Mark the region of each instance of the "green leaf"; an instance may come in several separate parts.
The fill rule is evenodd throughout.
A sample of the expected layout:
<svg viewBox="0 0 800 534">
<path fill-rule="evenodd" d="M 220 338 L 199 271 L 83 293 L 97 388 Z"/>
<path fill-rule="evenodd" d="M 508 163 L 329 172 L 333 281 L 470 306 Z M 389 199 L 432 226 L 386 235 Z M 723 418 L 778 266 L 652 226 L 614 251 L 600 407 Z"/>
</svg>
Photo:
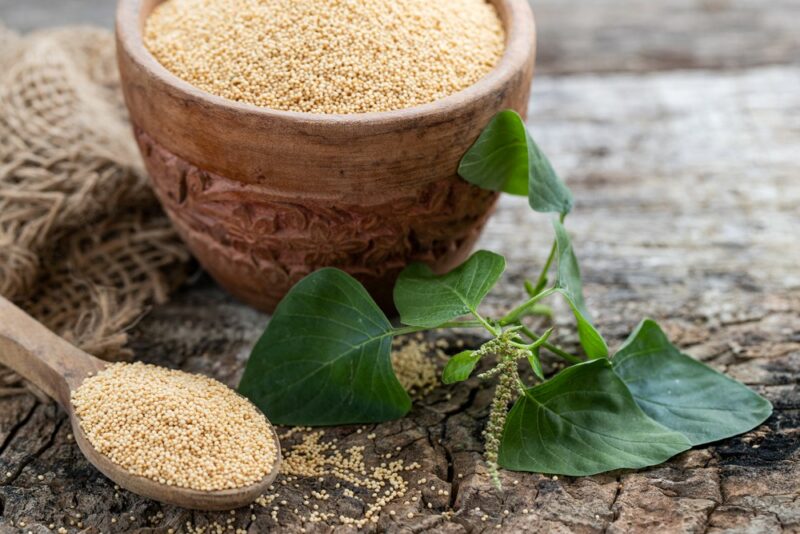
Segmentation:
<svg viewBox="0 0 800 534">
<path fill-rule="evenodd" d="M 535 375 L 541 380 L 545 380 L 540 357 L 540 348 L 547 343 L 554 330 L 552 326 L 530 345 L 530 353 L 527 358 Z"/>
<path fill-rule="evenodd" d="M 479 353 L 470 350 L 466 350 L 454 356 L 449 360 L 444 369 L 442 375 L 442 380 L 444 384 L 451 384 L 467 380 L 473 371 L 481 357 Z"/>
<path fill-rule="evenodd" d="M 294 425 L 333 425 L 378 422 L 402 417 L 409 411 L 412 401 L 394 374 L 390 358 L 392 326 L 361 284 L 347 274 L 335 269 L 323 269 L 308 276 L 295 285 L 278 306 L 265 332 L 254 348 L 238 390 L 255 403 L 275 424 Z"/>
<path fill-rule="evenodd" d="M 478 251 L 464 263 L 448 274 L 437 276 L 426 265 L 419 263 L 412 264 L 402 272 L 394 289 L 394 300 L 402 321 L 405 325 L 433 328 L 453 319 L 471 313 L 475 314 L 479 304 L 499 279 L 505 269 L 505 260 L 502 256 L 486 251 Z"/>
<path fill-rule="evenodd" d="M 579 338 L 581 345 L 589 358 L 594 359 L 603 358 L 607 357 L 609 352 L 607 344 L 603 337 L 599 332 L 580 310 L 573 300 L 570 294 L 562 289 L 557 290 L 564 296 L 571 308 L 576 319 Z"/>
<path fill-rule="evenodd" d="M 486 189 L 524 196 L 528 195 L 529 175 L 527 133 L 524 123 L 516 112 L 509 110 L 498 112 L 462 159 L 458 171 L 459 175 L 469 182 Z"/>
<path fill-rule="evenodd" d="M 579 265 L 568 233 L 560 221 L 554 219 L 553 223 L 555 231 L 557 247 L 558 272 L 557 289 L 565 298 L 570 306 L 576 319 L 578 332 L 581 344 L 589 358 L 595 359 L 607 357 L 609 352 L 607 344 L 604 338 L 594 326 L 584 300 L 582 280 Z"/>
<path fill-rule="evenodd" d="M 530 297 L 534 297 L 538 295 L 539 292 L 532 282 L 528 280 L 524 280 L 524 287 L 526 291 L 526 292 Z"/>
<path fill-rule="evenodd" d="M 495 116 L 463 158 L 458 169 L 459 175 L 467 181 L 485 189 L 529 197 L 529 204 L 535 210 L 541 212 L 555 212 L 565 214 L 571 210 L 573 203 L 572 194 L 562 180 L 558 177 L 549 161 L 530 136 L 521 117 L 514 110 L 504 110 Z"/>
<path fill-rule="evenodd" d="M 551 380 L 531 388 L 518 400 L 509 414 L 502 437 L 499 459 L 500 466 L 514 470 L 575 476 L 590 475 L 620 468 L 639 468 L 659 464 L 673 456 L 690 448 L 691 444 L 686 437 L 663 426 L 649 418 L 638 406 L 623 382 L 615 375 L 608 359 L 598 359 L 572 366 L 563 370 Z"/>
<path fill-rule="evenodd" d="M 554 219 L 553 224 L 556 238 L 558 274 L 557 287 L 562 288 L 569 297 L 581 314 L 588 318 L 590 317 L 584 300 L 583 291 L 582 278 L 579 265 L 573 247 L 570 237 L 561 221 Z"/>
<path fill-rule="evenodd" d="M 530 353 L 527 358 L 532 369 L 536 377 L 542 380 L 545 379 L 541 363 L 540 354 L 540 347 L 535 347 L 531 349 Z"/>
<path fill-rule="evenodd" d="M 746 432 L 764 422 L 772 413 L 771 403 L 742 384 L 714 370 L 702 363 L 682 353 L 672 345 L 660 327 L 653 320 L 644 320 L 631 335 L 612 360 L 614 370 L 627 385 L 640 407 L 652 418 L 667 427 L 682 433 L 695 445 L 712 442 Z"/>
</svg>

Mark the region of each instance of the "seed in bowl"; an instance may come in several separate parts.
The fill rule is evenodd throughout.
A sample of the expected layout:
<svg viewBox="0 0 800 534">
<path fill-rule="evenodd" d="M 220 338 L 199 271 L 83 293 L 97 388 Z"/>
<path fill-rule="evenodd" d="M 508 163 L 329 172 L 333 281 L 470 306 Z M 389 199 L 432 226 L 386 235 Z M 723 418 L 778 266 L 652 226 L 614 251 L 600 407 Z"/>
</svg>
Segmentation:
<svg viewBox="0 0 800 534">
<path fill-rule="evenodd" d="M 144 43 L 156 59 L 176 76 L 205 91 L 232 100 L 278 110 L 331 114 L 347 114 L 396 110 L 429 103 L 465 89 L 493 70 L 504 51 L 505 31 L 495 7 L 486 0 L 168 0 L 156 7 L 145 23 Z"/>
<path fill-rule="evenodd" d="M 207 377 L 140 363 L 118 363 L 87 379 L 72 395 L 72 402 L 81 427 L 94 448 L 131 474 L 141 476 L 163 484 L 202 491 L 213 491 L 242 488 L 259 482 L 270 473 L 278 454 L 271 425 L 256 407 L 222 383 Z"/>
</svg>

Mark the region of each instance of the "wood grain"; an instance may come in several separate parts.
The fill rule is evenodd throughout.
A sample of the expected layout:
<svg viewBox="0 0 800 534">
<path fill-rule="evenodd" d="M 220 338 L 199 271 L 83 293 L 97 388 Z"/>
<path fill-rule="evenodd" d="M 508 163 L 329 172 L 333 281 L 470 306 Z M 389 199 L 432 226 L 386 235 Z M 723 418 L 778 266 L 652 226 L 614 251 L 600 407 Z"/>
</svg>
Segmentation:
<svg viewBox="0 0 800 534">
<path fill-rule="evenodd" d="M 795 0 L 671 0 L 530 0 L 536 13 L 540 44 L 538 67 L 540 73 L 557 74 L 631 72 L 646 72 L 682 69 L 736 69 L 787 63 L 800 64 L 800 34 L 795 25 L 800 16 L 800 3 Z"/>
</svg>

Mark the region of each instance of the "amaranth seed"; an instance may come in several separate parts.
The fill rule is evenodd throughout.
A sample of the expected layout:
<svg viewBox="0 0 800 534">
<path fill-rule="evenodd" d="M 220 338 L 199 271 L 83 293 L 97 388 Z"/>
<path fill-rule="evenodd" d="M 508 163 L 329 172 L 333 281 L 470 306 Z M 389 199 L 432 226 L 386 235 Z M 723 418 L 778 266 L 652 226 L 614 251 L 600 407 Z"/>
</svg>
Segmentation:
<svg viewBox="0 0 800 534">
<path fill-rule="evenodd" d="M 161 64 L 178 77 L 203 90 L 228 99 L 280 110 L 332 114 L 345 114 L 397 110 L 438 100 L 471 86 L 495 67 L 505 47 L 505 32 L 495 7 L 486 0 L 169 0 L 156 7 L 145 23 L 144 44 Z"/>
<path fill-rule="evenodd" d="M 220 382 L 207 377 L 140 363 L 118 363 L 87 379 L 72 395 L 72 403 L 81 426 L 92 446 L 131 474 L 142 476 L 166 485 L 205 491 L 241 488 L 259 482 L 269 473 L 276 459 L 277 449 L 269 423 L 254 405 Z"/>
</svg>

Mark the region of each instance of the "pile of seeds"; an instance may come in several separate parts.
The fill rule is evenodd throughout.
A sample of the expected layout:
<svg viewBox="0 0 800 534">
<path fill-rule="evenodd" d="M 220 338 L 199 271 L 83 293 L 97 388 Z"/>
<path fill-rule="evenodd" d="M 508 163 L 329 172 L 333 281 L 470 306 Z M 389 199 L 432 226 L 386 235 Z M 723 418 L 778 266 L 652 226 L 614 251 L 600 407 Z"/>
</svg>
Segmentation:
<svg viewBox="0 0 800 534">
<path fill-rule="evenodd" d="M 90 443 L 100 452 L 129 472 L 167 485 L 206 491 L 241 488 L 258 482 L 269 473 L 276 459 L 277 449 L 270 426 L 263 415 L 248 401 L 223 384 L 211 378 L 139 363 L 130 364 L 118 363 L 88 379 L 71 395 L 75 412 Z"/>
<path fill-rule="evenodd" d="M 446 342 L 440 339 L 444 344 L 435 344 L 425 341 L 422 334 L 418 334 L 414 337 L 406 336 L 394 338 L 391 359 L 394 372 L 402 386 L 412 397 L 417 398 L 423 397 L 432 391 L 440 384 L 439 371 L 436 364 L 436 359 L 446 363 L 448 358 L 442 349 L 446 347 Z"/>
<path fill-rule="evenodd" d="M 359 113 L 396 110 L 434 101 L 469 87 L 492 70 L 504 53 L 505 32 L 495 8 L 484 0 L 170 0 L 158 5 L 146 22 L 144 42 L 156 59 L 177 76 L 203 90 L 225 98 L 280 110 L 333 114 Z"/>
</svg>

